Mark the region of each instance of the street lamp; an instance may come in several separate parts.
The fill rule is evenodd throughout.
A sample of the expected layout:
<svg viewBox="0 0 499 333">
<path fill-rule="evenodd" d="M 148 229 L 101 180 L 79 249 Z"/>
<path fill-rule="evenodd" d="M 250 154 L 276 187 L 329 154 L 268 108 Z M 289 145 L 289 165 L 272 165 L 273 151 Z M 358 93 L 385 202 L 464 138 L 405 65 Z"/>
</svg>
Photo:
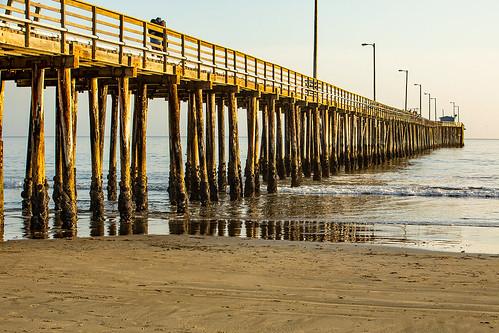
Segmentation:
<svg viewBox="0 0 499 333">
<path fill-rule="evenodd" d="M 456 105 L 455 105 L 456 103 L 451 101 L 450 103 L 451 103 L 453 107 L 452 110 L 452 116 L 455 117 L 456 113 L 455 115 L 455 111 Z"/>
<path fill-rule="evenodd" d="M 434 102 L 435 110 L 435 121 L 437 121 L 437 98 L 435 97 L 436 98 L 431 98 L 431 100 L 434 100 L 435 104 Z"/>
<path fill-rule="evenodd" d="M 400 69 L 399 72 L 405 72 L 406 79 L 405 86 L 405 111 L 407 111 L 407 107 L 408 93 L 408 70 L 404 70 Z"/>
<path fill-rule="evenodd" d="M 422 85 L 417 83 L 413 85 L 415 86 L 419 86 L 419 97 L 420 95 L 419 101 L 420 109 L 419 107 L 420 112 L 420 116 L 422 116 Z"/>
<path fill-rule="evenodd" d="M 460 122 L 460 106 L 456 106 L 456 107 L 458 111 L 458 122 Z"/>
<path fill-rule="evenodd" d="M 376 101 L 376 44 L 374 43 L 363 43 L 362 46 L 372 46 L 373 48 L 373 71 L 374 75 L 373 82 L 373 87 L 374 101 Z"/>
<path fill-rule="evenodd" d="M 314 50 L 313 75 L 314 79 L 317 79 L 317 66 L 318 46 L 318 0 L 315 0 L 314 24 Z"/>
<path fill-rule="evenodd" d="M 424 95 L 428 95 L 429 97 L 429 118 L 427 119 L 431 120 L 431 94 L 426 92 L 425 91 Z"/>
</svg>

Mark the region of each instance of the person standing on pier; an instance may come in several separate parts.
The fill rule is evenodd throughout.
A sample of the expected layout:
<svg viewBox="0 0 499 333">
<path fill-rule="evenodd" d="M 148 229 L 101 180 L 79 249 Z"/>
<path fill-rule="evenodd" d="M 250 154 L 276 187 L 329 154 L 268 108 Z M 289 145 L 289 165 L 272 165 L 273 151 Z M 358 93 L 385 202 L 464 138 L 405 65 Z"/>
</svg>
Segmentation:
<svg viewBox="0 0 499 333">
<path fill-rule="evenodd" d="M 161 38 L 157 38 L 151 37 L 150 40 L 151 44 L 153 44 L 152 48 L 154 49 L 152 50 L 162 51 L 163 49 L 162 47 L 154 46 L 157 45 L 163 46 L 163 41 L 164 33 L 162 33 L 152 29 L 149 29 L 149 34 L 155 36 L 159 37 Z M 162 18 L 158 17 L 152 20 L 149 22 L 159 25 L 163 27 L 166 27 L 166 23 Z"/>
</svg>

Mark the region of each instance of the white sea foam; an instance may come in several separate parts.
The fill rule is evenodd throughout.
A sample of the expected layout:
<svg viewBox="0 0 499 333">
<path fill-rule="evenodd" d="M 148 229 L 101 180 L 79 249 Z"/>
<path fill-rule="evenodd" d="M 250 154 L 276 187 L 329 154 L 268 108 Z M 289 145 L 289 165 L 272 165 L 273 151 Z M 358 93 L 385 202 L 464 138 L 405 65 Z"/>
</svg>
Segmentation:
<svg viewBox="0 0 499 333">
<path fill-rule="evenodd" d="M 322 195 L 345 196 L 358 196 L 362 195 L 385 196 L 414 197 L 438 197 L 469 198 L 499 199 L 499 188 L 473 187 L 445 187 L 433 186 L 411 185 L 397 185 L 393 186 L 387 185 L 339 185 L 329 186 L 313 185 L 311 186 L 304 186 L 296 188 L 285 187 L 280 189 L 280 193 L 285 193 L 299 195 Z"/>
</svg>

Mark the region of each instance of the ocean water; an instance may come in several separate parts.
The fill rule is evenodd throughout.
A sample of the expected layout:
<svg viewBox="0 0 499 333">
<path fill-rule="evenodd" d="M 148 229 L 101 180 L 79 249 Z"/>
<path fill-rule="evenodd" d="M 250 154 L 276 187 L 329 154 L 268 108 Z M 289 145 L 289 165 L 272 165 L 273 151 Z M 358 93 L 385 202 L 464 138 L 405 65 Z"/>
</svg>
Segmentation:
<svg viewBox="0 0 499 333">
<path fill-rule="evenodd" d="M 499 144 L 497 140 L 467 140 L 464 149 L 442 149 L 411 159 L 402 159 L 367 170 L 338 174 L 320 182 L 304 179 L 301 188 L 291 188 L 289 180 L 280 181 L 278 195 L 267 195 L 262 183 L 262 196 L 232 204 L 227 198 L 206 208 L 191 203 L 189 216 L 178 216 L 171 211 L 166 190 L 168 182 L 168 137 L 150 137 L 147 142 L 148 158 L 149 199 L 150 209 L 149 214 L 138 219 L 135 225 L 129 228 L 120 227 L 116 203 L 106 202 L 107 219 L 97 224 L 90 221 L 89 202 L 90 174 L 90 141 L 88 137 L 78 137 L 77 178 L 79 216 L 77 237 L 102 236 L 133 233 L 160 234 L 181 233 L 297 240 L 359 242 L 455 251 L 499 253 Z M 5 221 L 2 240 L 29 238 L 20 209 L 25 164 L 26 138 L 8 137 L 4 140 L 5 158 L 4 162 L 5 184 Z M 48 136 L 46 143 L 47 176 L 50 182 L 54 175 L 53 156 L 54 139 Z M 58 236 L 57 221 L 53 219 L 48 237 Z M 241 138 L 242 165 L 245 161 L 246 139 Z M 107 155 L 104 164 L 104 180 L 107 174 Z"/>
</svg>

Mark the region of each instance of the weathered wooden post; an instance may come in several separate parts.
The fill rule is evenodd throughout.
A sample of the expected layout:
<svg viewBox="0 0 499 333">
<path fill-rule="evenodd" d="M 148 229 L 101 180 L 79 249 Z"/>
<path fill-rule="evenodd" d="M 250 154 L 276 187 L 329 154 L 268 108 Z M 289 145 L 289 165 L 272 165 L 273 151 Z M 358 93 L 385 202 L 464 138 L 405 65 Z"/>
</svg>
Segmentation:
<svg viewBox="0 0 499 333">
<path fill-rule="evenodd" d="M 321 116 L 320 113 L 320 109 L 317 105 L 313 107 L 314 117 L 314 132 L 313 136 L 314 146 L 314 153 L 312 165 L 313 167 L 313 181 L 320 181 L 322 178 L 321 155 L 321 127 L 320 120 Z"/>
<path fill-rule="evenodd" d="M 135 204 L 135 196 L 137 176 L 138 164 L 138 119 L 140 116 L 140 103 L 138 97 L 138 92 L 133 94 L 134 101 L 133 106 L 132 118 L 131 139 L 131 166 L 130 164 L 132 198 Z"/>
<path fill-rule="evenodd" d="M 210 202 L 209 187 L 209 183 L 208 178 L 206 157 L 205 140 L 204 131 L 203 102 L 203 92 L 201 88 L 197 88 L 195 92 L 196 106 L 196 125 L 198 145 L 199 167 L 200 184 L 199 193 L 199 197 L 202 205 L 206 205 Z"/>
<path fill-rule="evenodd" d="M 45 173 L 45 147 L 43 94 L 44 90 L 45 70 L 35 63 L 32 69 L 32 98 L 31 102 L 32 116 L 32 132 L 30 133 L 32 145 L 32 155 L 31 162 L 33 187 L 31 201 L 32 212 L 31 221 L 31 230 L 46 230 L 48 222 L 48 205 L 49 199 L 47 191 L 48 186 Z"/>
<path fill-rule="evenodd" d="M 276 144 L 276 162 L 277 174 L 280 180 L 286 180 L 286 168 L 284 159 L 283 154 L 284 149 L 283 142 L 283 136 L 281 112 L 281 106 L 277 104 L 276 109 L 276 131 L 277 131 L 276 135 L 277 139 Z"/>
<path fill-rule="evenodd" d="M 329 158 L 330 150 L 330 126 L 329 109 L 327 106 L 323 108 L 322 119 L 322 127 L 321 148 L 321 155 L 322 175 L 326 178 L 330 176 L 330 162 Z"/>
<path fill-rule="evenodd" d="M 331 143 L 332 149 L 331 162 L 330 160 L 331 166 L 331 171 L 333 174 L 337 173 L 337 172 L 339 168 L 338 154 L 339 150 L 338 135 L 338 112 L 336 108 L 331 112 L 332 126 L 331 130 L 332 134 L 332 139 Z"/>
<path fill-rule="evenodd" d="M 91 78 L 89 81 L 89 106 L 90 128 L 90 140 L 91 154 L 92 174 L 90 194 L 90 211 L 91 209 L 93 219 L 102 219 L 104 215 L 104 198 L 102 186 L 102 168 L 100 154 L 101 137 L 100 128 L 100 118 L 98 88 L 98 78 Z"/>
<path fill-rule="evenodd" d="M 117 201 L 117 162 L 116 158 L 117 152 L 117 147 L 118 121 L 119 102 L 118 95 L 114 92 L 111 96 L 112 101 L 111 116 L 110 146 L 109 155 L 109 167 L 107 179 L 107 188 L 108 200 L 113 201 Z"/>
<path fill-rule="evenodd" d="M 268 170 L 268 112 L 268 107 L 267 103 L 262 103 L 262 133 L 261 137 L 260 158 L 260 171 L 263 176 L 263 180 L 267 182 Z"/>
<path fill-rule="evenodd" d="M 228 178 L 230 189 L 230 197 L 233 202 L 240 199 L 242 194 L 241 169 L 239 150 L 238 122 L 236 91 L 230 91 L 228 95 L 229 119 L 229 163 Z"/>
<path fill-rule="evenodd" d="M 254 191 L 256 195 L 260 194 L 260 151 L 259 153 L 260 142 L 259 127 L 258 112 L 260 108 L 260 101 L 258 97 L 256 100 L 256 107 L 254 111 L 254 120 L 255 118 L 254 127 L 254 149 L 253 147 L 254 155 L 253 159 L 254 163 L 254 185 L 255 189 Z"/>
<path fill-rule="evenodd" d="M 299 164 L 298 159 L 299 155 L 298 146 L 298 137 L 297 133 L 298 125 L 296 120 L 299 115 L 299 110 L 296 104 L 294 99 L 292 99 L 288 108 L 289 129 L 288 130 L 290 136 L 291 154 L 291 187 L 297 187 L 300 185 Z"/>
<path fill-rule="evenodd" d="M 120 213 L 121 220 L 127 222 L 131 221 L 134 214 L 134 210 L 132 198 L 130 166 L 130 119 L 131 115 L 130 108 L 129 78 L 124 76 L 119 78 L 118 84 L 120 104 L 120 166 L 121 172 L 120 191 L 118 204 Z"/>
<path fill-rule="evenodd" d="M 298 138 L 299 147 L 300 165 L 300 174 L 303 174 L 305 177 L 306 163 L 306 139 L 305 135 L 306 129 L 306 113 L 299 105 L 299 111 L 296 116 L 297 125 L 298 133 L 297 132 Z"/>
<path fill-rule="evenodd" d="M 53 180 L 53 190 L 52 199 L 54 203 L 54 207 L 55 211 L 60 211 L 60 201 L 62 193 L 62 153 L 61 149 L 63 148 L 61 142 L 61 119 L 62 117 L 60 108 L 59 97 L 59 87 L 56 85 L 55 102 L 55 154 L 54 158 L 55 162 L 55 174 Z"/>
<path fill-rule="evenodd" d="M 227 179 L 226 159 L 225 142 L 225 103 L 224 96 L 220 96 L 217 106 L 218 119 L 218 157 L 219 161 L 218 168 L 218 188 L 220 193 L 226 193 Z"/>
<path fill-rule="evenodd" d="M 103 177 L 102 172 L 104 152 L 104 143 L 105 133 L 106 117 L 107 105 L 108 85 L 104 84 L 98 84 L 98 103 L 99 117 L 98 115 L 99 123 L 99 155 L 101 170 L 101 182 Z"/>
<path fill-rule="evenodd" d="M 78 107 L 78 92 L 76 88 L 76 80 L 74 77 L 71 82 L 71 88 L 73 100 L 73 147 L 72 149 L 73 153 L 74 173 L 75 195 L 76 199 L 77 197 L 77 191 L 76 186 L 77 182 L 76 169 L 76 161 L 77 139 L 77 129 Z"/>
<path fill-rule="evenodd" d="M 61 160 L 60 167 L 62 183 L 61 186 L 60 201 L 61 217 L 63 224 L 63 228 L 67 229 L 75 227 L 77 218 L 76 191 L 75 176 L 74 174 L 75 170 L 74 137 L 74 127 L 73 123 L 74 109 L 74 102 L 72 86 L 71 69 L 67 68 L 58 69 L 58 108 L 59 114 L 56 116 L 59 117 L 59 147 Z"/>
<path fill-rule="evenodd" d="M 168 83 L 169 92 L 168 95 L 169 117 L 170 153 L 170 163 L 169 186 L 170 201 L 172 205 L 177 205 L 177 213 L 184 213 L 187 208 L 188 202 L 184 180 L 184 175 L 182 157 L 182 150 L 180 130 L 180 103 L 178 93 L 178 81 L 176 80 L 170 79 Z"/>
<path fill-rule="evenodd" d="M 136 150 L 136 167 L 135 196 L 136 212 L 143 212 L 148 210 L 148 190 L 147 167 L 147 143 L 146 139 L 147 135 L 147 125 L 148 105 L 147 86 L 144 82 L 140 82 L 138 86 L 137 95 L 137 100 L 138 104 L 135 109 L 139 111 L 137 115 L 137 130 L 136 137 L 137 135 Z"/>
<path fill-rule="evenodd" d="M 210 197 L 211 201 L 218 201 L 218 190 L 216 176 L 216 146 L 215 142 L 216 114 L 216 96 L 214 92 L 211 91 L 207 93 L 206 133 L 207 167 L 209 186 Z"/>
<path fill-rule="evenodd" d="M 248 97 L 247 116 L 248 144 L 247 158 L 246 162 L 245 173 L 245 182 L 244 193 L 245 197 L 253 197 L 255 193 L 255 134 L 256 118 L 258 110 L 258 95 L 253 95 Z"/>
<path fill-rule="evenodd" d="M 284 147 L 285 150 L 284 155 L 284 164 L 286 172 L 286 176 L 289 177 L 291 176 L 291 144 L 290 119 L 291 113 L 285 111 L 284 114 L 284 134 L 285 138 Z"/>
<path fill-rule="evenodd" d="M 187 183 L 191 201 L 200 201 L 200 186 L 199 163 L 199 146 L 197 126 L 196 97 L 194 92 L 189 92 L 189 101 L 188 110 L 189 114 L 188 119 L 188 142 L 187 140 L 189 158 L 186 166 L 186 176 L 189 180 Z"/>
<path fill-rule="evenodd" d="M 268 96 L 266 103 L 268 106 L 268 163 L 267 186 L 267 193 L 277 193 L 277 177 L 276 154 L 276 100 L 275 96 Z"/>
</svg>

